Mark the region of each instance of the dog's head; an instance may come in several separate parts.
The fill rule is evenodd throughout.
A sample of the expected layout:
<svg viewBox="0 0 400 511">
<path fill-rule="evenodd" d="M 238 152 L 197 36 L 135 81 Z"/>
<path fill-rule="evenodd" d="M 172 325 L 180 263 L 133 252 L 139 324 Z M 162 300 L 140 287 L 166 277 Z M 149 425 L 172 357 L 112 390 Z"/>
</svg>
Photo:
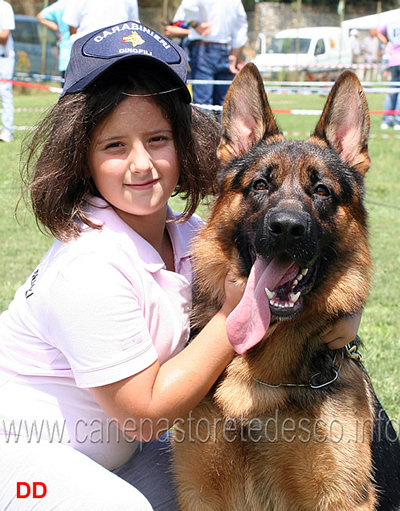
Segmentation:
<svg viewBox="0 0 400 511">
<path fill-rule="evenodd" d="M 220 178 L 220 190 L 216 198 L 214 210 L 205 234 L 209 241 L 212 251 L 219 254 L 220 262 L 214 261 L 223 275 L 223 264 L 240 278 L 246 278 L 255 262 L 263 267 L 259 271 L 266 279 L 265 291 L 272 316 L 278 319 L 293 319 L 310 303 L 315 313 L 327 311 L 334 317 L 358 311 L 366 301 L 371 276 L 368 246 L 366 212 L 362 203 L 364 192 L 363 178 L 370 165 L 367 146 L 369 133 L 369 113 L 365 96 L 356 75 L 348 70 L 340 75 L 329 95 L 321 117 L 312 135 L 305 141 L 287 141 L 277 126 L 265 92 L 261 77 L 253 64 L 247 64 L 234 80 L 226 99 L 222 115 L 223 133 L 218 152 L 223 167 Z"/>
</svg>

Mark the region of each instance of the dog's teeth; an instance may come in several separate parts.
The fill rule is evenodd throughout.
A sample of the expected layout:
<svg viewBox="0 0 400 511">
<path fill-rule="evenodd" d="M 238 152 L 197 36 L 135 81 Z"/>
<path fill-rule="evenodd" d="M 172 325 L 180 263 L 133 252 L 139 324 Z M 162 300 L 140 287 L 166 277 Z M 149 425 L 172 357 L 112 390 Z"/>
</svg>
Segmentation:
<svg viewBox="0 0 400 511">
<path fill-rule="evenodd" d="M 266 286 L 265 291 L 265 292 L 267 296 L 270 299 L 268 300 L 272 300 L 275 296 L 275 292 L 274 291 L 270 291 Z"/>
<path fill-rule="evenodd" d="M 301 294 L 300 290 L 299 292 L 295 293 L 290 293 L 289 296 L 290 300 L 294 303 L 293 304 L 297 302 Z"/>
<path fill-rule="evenodd" d="M 306 276 L 309 270 L 308 268 L 304 268 L 306 269 L 302 269 L 301 274 L 304 276 Z"/>
<path fill-rule="evenodd" d="M 294 279 L 293 283 L 292 284 L 292 288 L 296 287 L 298 285 L 299 281 L 300 280 L 304 277 L 300 276 L 302 275 L 298 276 L 302 278 L 298 278 Z"/>
</svg>

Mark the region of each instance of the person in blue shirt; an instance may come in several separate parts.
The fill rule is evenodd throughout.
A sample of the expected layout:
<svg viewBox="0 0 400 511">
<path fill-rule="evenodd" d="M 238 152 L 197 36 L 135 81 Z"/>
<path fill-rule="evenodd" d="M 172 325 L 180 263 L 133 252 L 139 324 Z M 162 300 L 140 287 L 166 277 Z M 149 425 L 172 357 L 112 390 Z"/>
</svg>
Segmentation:
<svg viewBox="0 0 400 511">
<path fill-rule="evenodd" d="M 57 0 L 56 2 L 43 9 L 37 16 L 38 21 L 49 29 L 60 33 L 59 50 L 59 70 L 64 81 L 65 71 L 69 62 L 71 46 L 69 26 L 62 19 L 66 4 L 66 0 Z"/>
</svg>

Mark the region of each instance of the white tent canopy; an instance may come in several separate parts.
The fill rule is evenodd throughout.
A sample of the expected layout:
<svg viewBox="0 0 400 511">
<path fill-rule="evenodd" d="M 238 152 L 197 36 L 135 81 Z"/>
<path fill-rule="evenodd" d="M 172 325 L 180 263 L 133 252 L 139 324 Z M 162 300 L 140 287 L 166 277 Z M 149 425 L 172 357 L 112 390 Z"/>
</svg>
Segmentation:
<svg viewBox="0 0 400 511">
<path fill-rule="evenodd" d="M 370 15 L 352 19 L 347 20 L 342 22 L 342 28 L 343 28 L 349 31 L 354 28 L 361 30 L 368 30 L 372 28 L 378 28 L 378 27 L 394 21 L 397 18 L 400 22 L 400 9 L 393 9 L 393 10 L 382 12 L 378 14 Z"/>
</svg>

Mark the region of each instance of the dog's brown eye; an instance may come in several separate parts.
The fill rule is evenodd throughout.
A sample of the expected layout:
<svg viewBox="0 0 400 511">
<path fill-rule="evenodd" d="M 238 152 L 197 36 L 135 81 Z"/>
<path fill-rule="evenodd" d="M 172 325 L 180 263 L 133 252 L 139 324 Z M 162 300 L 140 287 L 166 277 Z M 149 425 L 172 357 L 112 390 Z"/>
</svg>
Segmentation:
<svg viewBox="0 0 400 511">
<path fill-rule="evenodd" d="M 328 197 L 332 194 L 331 193 L 328 187 L 324 185 L 320 184 L 318 184 L 314 189 L 314 194 L 316 194 L 322 197 Z"/>
<path fill-rule="evenodd" d="M 269 189 L 268 188 L 268 186 L 265 180 L 261 179 L 255 181 L 253 186 L 255 190 L 261 191 Z"/>
</svg>

